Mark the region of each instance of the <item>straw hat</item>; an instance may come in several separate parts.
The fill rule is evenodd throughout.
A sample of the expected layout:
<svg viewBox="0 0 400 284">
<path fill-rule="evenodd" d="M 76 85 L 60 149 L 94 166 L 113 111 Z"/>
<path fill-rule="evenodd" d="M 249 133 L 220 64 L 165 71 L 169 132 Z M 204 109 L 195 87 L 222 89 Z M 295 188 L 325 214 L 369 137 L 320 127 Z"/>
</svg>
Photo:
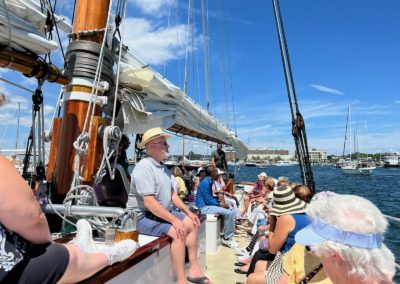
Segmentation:
<svg viewBox="0 0 400 284">
<path fill-rule="evenodd" d="M 273 193 L 273 202 L 272 209 L 270 214 L 276 216 L 280 216 L 285 214 L 305 213 L 307 205 L 305 202 L 297 198 L 291 188 L 287 186 L 279 186 Z"/>
<path fill-rule="evenodd" d="M 138 147 L 143 148 L 145 148 L 145 145 L 151 141 L 159 137 L 164 137 L 167 139 L 171 137 L 171 135 L 164 133 L 162 129 L 160 127 L 156 127 L 154 128 L 148 129 L 143 135 L 141 143 L 138 144 Z"/>
</svg>

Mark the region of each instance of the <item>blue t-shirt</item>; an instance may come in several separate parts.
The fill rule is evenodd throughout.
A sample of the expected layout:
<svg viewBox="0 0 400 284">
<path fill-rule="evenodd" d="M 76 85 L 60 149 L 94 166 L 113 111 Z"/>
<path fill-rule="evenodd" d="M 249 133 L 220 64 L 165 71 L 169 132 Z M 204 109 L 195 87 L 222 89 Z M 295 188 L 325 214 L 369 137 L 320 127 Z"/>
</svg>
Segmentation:
<svg viewBox="0 0 400 284">
<path fill-rule="evenodd" d="M 196 207 L 201 208 L 205 206 L 213 205 L 215 206 L 219 206 L 219 202 L 213 197 L 212 190 L 212 183 L 213 185 L 211 178 L 208 176 L 202 180 L 199 185 L 197 189 L 196 196 Z"/>
</svg>

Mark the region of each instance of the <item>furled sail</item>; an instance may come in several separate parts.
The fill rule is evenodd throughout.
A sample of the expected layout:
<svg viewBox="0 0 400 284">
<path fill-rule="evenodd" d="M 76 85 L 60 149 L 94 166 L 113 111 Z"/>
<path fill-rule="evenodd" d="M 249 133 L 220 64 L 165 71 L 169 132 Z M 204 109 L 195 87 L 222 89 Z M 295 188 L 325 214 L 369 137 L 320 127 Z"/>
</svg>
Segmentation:
<svg viewBox="0 0 400 284">
<path fill-rule="evenodd" d="M 45 34 L 47 26 L 49 13 L 47 9 L 42 10 L 37 1 L 27 0 L 5 0 L 0 2 L 0 45 L 9 46 L 16 51 L 25 52 L 30 52 L 37 55 L 41 54 L 45 54 L 58 48 L 57 42 L 47 39 Z M 63 30 L 64 32 L 69 33 L 72 31 L 72 26 L 61 17 L 55 15 L 54 19 L 57 24 L 58 28 Z"/>
<path fill-rule="evenodd" d="M 205 140 L 219 142 L 233 146 L 236 152 L 237 158 L 244 158 L 247 154 L 248 149 L 240 140 L 236 139 L 235 134 L 195 102 L 176 86 L 152 69 L 130 52 L 123 52 L 120 75 L 120 84 L 122 88 L 122 108 L 124 123 L 123 131 L 126 133 L 142 133 L 148 128 L 158 126 L 171 131 Z"/>
</svg>

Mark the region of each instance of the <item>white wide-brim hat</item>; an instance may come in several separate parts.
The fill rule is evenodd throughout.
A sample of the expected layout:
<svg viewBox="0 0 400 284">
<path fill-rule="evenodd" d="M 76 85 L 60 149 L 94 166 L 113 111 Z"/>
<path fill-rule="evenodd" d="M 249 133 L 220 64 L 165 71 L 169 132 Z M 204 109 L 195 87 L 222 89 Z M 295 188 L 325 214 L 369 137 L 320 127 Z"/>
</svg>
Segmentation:
<svg viewBox="0 0 400 284">
<path fill-rule="evenodd" d="M 171 135 L 164 132 L 163 131 L 160 127 L 156 127 L 154 128 L 148 129 L 143 135 L 141 143 L 138 144 L 138 147 L 141 148 L 145 148 L 145 145 L 151 141 L 155 139 L 160 137 L 164 137 L 167 139 L 171 137 Z"/>
</svg>

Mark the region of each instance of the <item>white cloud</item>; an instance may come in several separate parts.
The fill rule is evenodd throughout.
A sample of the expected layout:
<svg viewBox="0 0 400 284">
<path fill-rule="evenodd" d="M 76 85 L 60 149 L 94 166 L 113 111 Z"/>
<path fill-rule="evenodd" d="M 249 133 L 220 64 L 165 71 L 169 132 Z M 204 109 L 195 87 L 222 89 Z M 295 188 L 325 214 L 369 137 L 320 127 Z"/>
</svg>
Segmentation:
<svg viewBox="0 0 400 284">
<path fill-rule="evenodd" d="M 187 25 L 183 24 L 167 27 L 159 27 L 154 23 L 142 18 L 126 18 L 124 22 L 125 42 L 136 55 L 147 63 L 155 65 L 161 65 L 166 63 L 171 60 L 179 59 L 185 55 L 186 47 L 186 39 Z M 195 46 L 197 46 L 199 40 L 195 40 Z M 129 27 L 135 27 L 135 29 L 129 29 Z"/>
<path fill-rule="evenodd" d="M 157 17 L 161 17 L 159 16 L 164 14 L 168 13 L 168 8 L 173 5 L 174 5 L 175 1 L 176 0 L 128 0 L 128 2 L 133 4 L 140 9 L 143 13 Z"/>
<path fill-rule="evenodd" d="M 330 88 L 320 85 L 314 84 L 310 84 L 310 86 L 320 91 L 336 95 L 343 96 L 344 94 L 343 92 Z"/>
</svg>

